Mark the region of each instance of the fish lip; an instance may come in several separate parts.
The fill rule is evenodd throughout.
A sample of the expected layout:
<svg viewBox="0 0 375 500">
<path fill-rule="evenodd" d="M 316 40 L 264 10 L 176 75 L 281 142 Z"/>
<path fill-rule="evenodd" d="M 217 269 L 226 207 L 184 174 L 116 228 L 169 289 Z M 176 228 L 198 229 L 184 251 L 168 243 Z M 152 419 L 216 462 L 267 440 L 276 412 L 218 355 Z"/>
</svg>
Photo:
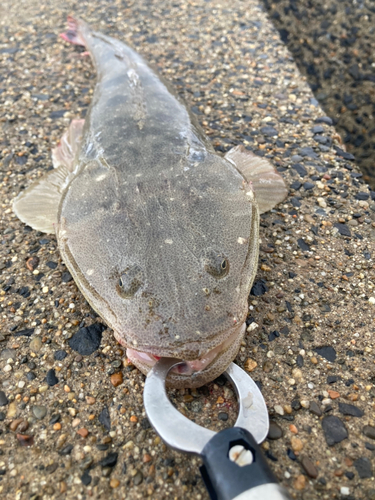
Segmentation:
<svg viewBox="0 0 375 500">
<path fill-rule="evenodd" d="M 247 310 L 243 317 L 239 319 L 233 327 L 217 332 L 207 339 L 195 340 L 180 346 L 170 346 L 162 347 L 154 345 L 139 345 L 125 339 L 114 328 L 114 335 L 116 339 L 120 344 L 128 349 L 158 357 L 172 357 L 182 359 L 186 361 L 194 361 L 206 355 L 210 351 L 216 348 L 227 341 L 237 331 L 244 327 Z M 212 340 L 211 348 L 208 351 L 205 347 L 205 345 Z"/>
<path fill-rule="evenodd" d="M 180 345 L 161 346 L 147 344 L 143 345 L 131 340 L 132 335 L 120 334 L 117 330 L 115 326 L 113 326 L 114 335 L 118 343 L 127 348 L 139 352 L 148 354 L 162 358 L 179 358 L 188 361 L 193 361 L 200 358 L 208 353 L 205 347 L 210 342 L 210 350 L 215 348 L 223 343 L 237 331 L 244 327 L 247 315 L 247 307 L 241 316 L 237 316 L 236 322 L 231 328 L 227 328 L 214 333 L 208 338 L 194 340 Z"/>
<path fill-rule="evenodd" d="M 175 367 L 173 371 L 181 376 L 189 377 L 195 373 L 201 372 L 205 370 L 215 363 L 218 359 L 230 346 L 232 344 L 238 340 L 238 336 L 242 338 L 246 328 L 246 323 L 244 322 L 232 329 L 231 330 L 231 334 L 224 339 L 224 341 L 197 358 L 191 359 L 187 359 L 179 354 L 180 355 L 170 354 L 155 354 L 155 352 L 147 351 L 141 351 L 132 347 L 127 348 L 127 358 L 136 365 L 142 364 L 147 366 L 149 370 L 161 357 L 174 357 L 179 358 L 186 363 L 178 367 Z"/>
</svg>

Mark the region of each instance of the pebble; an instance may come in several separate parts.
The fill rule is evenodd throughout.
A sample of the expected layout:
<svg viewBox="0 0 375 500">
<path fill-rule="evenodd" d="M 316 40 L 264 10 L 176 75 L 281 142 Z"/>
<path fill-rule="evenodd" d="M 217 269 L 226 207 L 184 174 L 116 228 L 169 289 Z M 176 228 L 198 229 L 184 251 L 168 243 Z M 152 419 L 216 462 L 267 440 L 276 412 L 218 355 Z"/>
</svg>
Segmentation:
<svg viewBox="0 0 375 500">
<path fill-rule="evenodd" d="M 367 425 L 363 427 L 362 431 L 365 436 L 371 439 L 375 440 L 375 427 L 374 427 L 370 425 Z"/>
<path fill-rule="evenodd" d="M 271 363 L 273 362 L 266 360 L 268 361 L 265 361 L 262 368 L 265 373 L 271 373 L 273 371 L 274 367 L 274 363 Z"/>
<path fill-rule="evenodd" d="M 68 444 L 62 448 L 59 452 L 59 453 L 61 456 L 65 456 L 70 455 L 70 454 L 73 449 L 73 445 L 72 444 Z"/>
<path fill-rule="evenodd" d="M 298 491 L 305 489 L 306 485 L 306 477 L 302 474 L 301 474 L 297 476 L 293 483 L 294 490 L 295 489 Z"/>
<path fill-rule="evenodd" d="M 137 472 L 133 478 L 133 482 L 135 486 L 139 486 L 142 483 L 143 479 L 143 475 L 141 471 L 137 471 Z"/>
<path fill-rule="evenodd" d="M 120 481 L 118 479 L 112 478 L 110 481 L 110 487 L 112 488 L 116 488 L 120 485 Z"/>
<path fill-rule="evenodd" d="M 20 419 L 16 419 L 12 421 L 9 425 L 10 430 L 15 431 L 16 431 L 16 430 L 19 425 L 23 420 L 22 418 L 18 418 Z"/>
<path fill-rule="evenodd" d="M 334 362 L 336 359 L 336 353 L 335 349 L 331 346 L 323 346 L 321 347 L 315 348 L 315 352 L 322 357 L 326 359 L 331 362 Z"/>
<path fill-rule="evenodd" d="M 254 360 L 250 358 L 248 358 L 245 362 L 244 367 L 246 371 L 250 372 L 254 371 L 257 366 L 258 366 L 258 363 Z"/>
<path fill-rule="evenodd" d="M 71 275 L 68 271 L 67 271 L 62 274 L 61 280 L 63 283 L 67 283 L 73 280 L 72 276 Z"/>
<path fill-rule="evenodd" d="M 100 323 L 96 323 L 88 327 L 84 327 L 79 329 L 72 337 L 69 341 L 69 346 L 75 351 L 82 355 L 88 356 L 95 352 L 100 346 L 102 337 L 102 333 L 106 327 Z"/>
<path fill-rule="evenodd" d="M 333 415 L 329 415 L 324 417 L 322 421 L 322 426 L 327 444 L 330 446 L 332 446 L 337 443 L 339 443 L 348 437 L 348 433 L 345 426 L 339 417 Z"/>
<path fill-rule="evenodd" d="M 332 399 L 336 399 L 340 397 L 340 394 L 336 391 L 330 390 L 326 391 L 328 392 L 330 398 Z"/>
<path fill-rule="evenodd" d="M 0 354 L 0 359 L 6 359 L 4 360 L 12 359 L 16 359 L 17 355 L 16 350 L 14 349 L 8 348 L 3 350 L 2 350 Z"/>
<path fill-rule="evenodd" d="M 319 417 L 322 416 L 322 412 L 319 406 L 318 405 L 315 401 L 311 401 L 310 403 L 309 410 L 310 412 Z"/>
<path fill-rule="evenodd" d="M 275 440 L 280 439 L 283 435 L 283 431 L 282 429 L 275 421 L 271 420 L 270 419 L 269 428 L 269 429 L 267 437 L 268 439 Z"/>
<path fill-rule="evenodd" d="M 294 452 L 298 452 L 302 451 L 303 447 L 303 443 L 302 443 L 301 439 L 295 436 L 292 436 L 290 442 L 291 440 L 291 446 Z"/>
<path fill-rule="evenodd" d="M 364 413 L 361 409 L 353 405 L 344 403 L 339 403 L 339 411 L 344 415 L 346 415 L 356 417 L 361 417 L 365 414 Z"/>
<path fill-rule="evenodd" d="M 227 421 L 228 419 L 228 413 L 224 412 L 219 412 L 218 415 L 219 420 L 223 421 Z"/>
<path fill-rule="evenodd" d="M 86 428 L 81 428 L 77 430 L 77 433 L 84 438 L 86 438 L 88 436 L 89 432 Z"/>
<path fill-rule="evenodd" d="M 309 457 L 305 456 L 301 458 L 301 465 L 308 476 L 315 479 L 318 475 L 318 473 L 317 469 L 314 464 L 310 459 Z"/>
<path fill-rule="evenodd" d="M 54 354 L 54 359 L 58 361 L 61 361 L 65 359 L 67 355 L 67 352 L 64 350 L 56 350 Z"/>
<path fill-rule="evenodd" d="M 9 404 L 6 416 L 10 419 L 16 416 L 17 410 L 17 406 L 16 402 L 13 401 L 10 403 Z"/>
<path fill-rule="evenodd" d="M 47 372 L 46 377 L 46 381 L 49 386 L 53 386 L 57 384 L 59 382 L 56 376 L 55 371 L 54 369 L 51 369 Z"/>
<path fill-rule="evenodd" d="M 6 406 L 9 402 L 7 397 L 4 391 L 0 391 L 0 406 Z"/>
<path fill-rule="evenodd" d="M 370 460 L 366 457 L 361 457 L 356 460 L 355 460 L 353 464 L 356 469 L 358 474 L 361 479 L 369 478 L 373 477 L 372 465 Z"/>
<path fill-rule="evenodd" d="M 33 271 L 38 267 L 40 259 L 36 256 L 31 256 L 26 262 L 26 267 L 31 271 Z"/>
<path fill-rule="evenodd" d="M 268 292 L 268 288 L 264 282 L 262 281 L 258 281 L 254 283 L 251 290 L 250 295 L 257 296 L 261 296 Z"/>
<path fill-rule="evenodd" d="M 113 374 L 112 374 L 110 378 L 111 384 L 115 387 L 116 387 L 123 383 L 123 376 L 122 372 L 118 372 Z"/>
<path fill-rule="evenodd" d="M 327 204 L 324 198 L 318 197 L 320 198 L 317 198 L 318 205 L 322 208 L 326 208 L 327 206 Z"/>
<path fill-rule="evenodd" d="M 280 405 L 275 405 L 274 408 L 275 412 L 280 415 L 284 415 L 284 410 L 282 406 Z"/>
<path fill-rule="evenodd" d="M 116 452 L 112 452 L 108 454 L 98 463 L 103 467 L 109 467 L 113 468 L 117 463 L 118 457 L 118 453 Z"/>
<path fill-rule="evenodd" d="M 46 416 L 47 412 L 47 408 L 44 406 L 39 405 L 35 405 L 32 407 L 32 411 L 36 419 L 37 418 L 39 420 L 43 419 Z"/>
<path fill-rule="evenodd" d="M 29 435 L 20 434 L 16 434 L 16 437 L 19 442 L 21 446 L 32 446 L 34 443 L 34 437 Z"/>
<path fill-rule="evenodd" d="M 42 346 L 42 341 L 41 337 L 34 337 L 31 341 L 29 345 L 31 352 L 39 352 Z"/>
<path fill-rule="evenodd" d="M 107 407 L 104 407 L 100 413 L 98 418 L 100 423 L 109 431 L 111 428 L 111 422 L 109 413 Z"/>
<path fill-rule="evenodd" d="M 72 427 L 74 428 L 78 426 L 80 424 L 81 420 L 80 418 L 74 418 L 72 422 Z"/>
<path fill-rule="evenodd" d="M 303 375 L 302 370 L 298 368 L 294 368 L 292 371 L 292 374 L 295 379 L 300 381 L 303 377 Z"/>
<path fill-rule="evenodd" d="M 66 434 L 61 434 L 58 438 L 56 442 L 55 446 L 57 450 L 61 449 L 62 447 L 65 443 L 67 439 L 68 435 Z"/>
<path fill-rule="evenodd" d="M 81 477 L 81 481 L 83 485 L 88 486 L 90 483 L 91 485 L 92 478 L 88 471 L 86 470 Z"/>
</svg>

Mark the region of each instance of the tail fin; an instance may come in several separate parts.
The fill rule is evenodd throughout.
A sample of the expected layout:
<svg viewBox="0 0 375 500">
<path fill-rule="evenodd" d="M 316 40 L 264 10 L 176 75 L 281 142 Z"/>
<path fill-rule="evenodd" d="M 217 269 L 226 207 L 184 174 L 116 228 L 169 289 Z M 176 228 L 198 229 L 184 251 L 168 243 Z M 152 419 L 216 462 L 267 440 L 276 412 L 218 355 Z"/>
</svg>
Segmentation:
<svg viewBox="0 0 375 500">
<path fill-rule="evenodd" d="M 60 36 L 62 38 L 66 41 L 70 43 L 82 46 L 86 46 L 85 42 L 80 31 L 79 25 L 79 21 L 74 18 L 75 17 L 70 16 L 69 15 L 67 19 L 68 25 L 68 29 L 65 33 L 61 33 Z"/>
</svg>

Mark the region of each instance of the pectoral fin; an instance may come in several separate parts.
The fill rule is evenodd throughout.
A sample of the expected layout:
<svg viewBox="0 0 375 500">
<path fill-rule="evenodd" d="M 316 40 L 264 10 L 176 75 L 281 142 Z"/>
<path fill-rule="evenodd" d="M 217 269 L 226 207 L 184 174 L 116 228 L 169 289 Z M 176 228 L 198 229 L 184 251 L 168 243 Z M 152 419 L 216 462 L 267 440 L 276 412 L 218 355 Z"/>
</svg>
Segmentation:
<svg viewBox="0 0 375 500">
<path fill-rule="evenodd" d="M 81 140 L 82 131 L 84 120 L 73 120 L 68 129 L 64 134 L 58 146 L 52 150 L 52 156 L 53 164 L 55 168 L 47 173 L 18 195 L 13 202 L 13 211 L 21 221 L 29 225 L 35 229 L 47 233 L 55 233 L 54 225 L 57 223 L 57 214 L 60 201 L 64 190 L 73 174 L 74 162 L 75 156 Z"/>
<path fill-rule="evenodd" d="M 73 165 L 75 157 L 81 142 L 82 134 L 84 123 L 84 119 L 74 120 L 70 123 L 69 127 L 63 135 L 58 146 L 52 150 L 52 159 L 54 168 L 58 168 L 60 165 L 64 165 L 70 170 L 68 171 L 73 171 L 74 165 Z"/>
<path fill-rule="evenodd" d="M 243 176 L 247 182 L 251 182 L 259 208 L 261 214 L 270 210 L 285 199 L 288 193 L 287 187 L 282 177 L 268 160 L 257 156 L 247 150 L 242 146 L 236 146 L 226 153 L 225 158 L 233 163 L 237 169 Z"/>
</svg>

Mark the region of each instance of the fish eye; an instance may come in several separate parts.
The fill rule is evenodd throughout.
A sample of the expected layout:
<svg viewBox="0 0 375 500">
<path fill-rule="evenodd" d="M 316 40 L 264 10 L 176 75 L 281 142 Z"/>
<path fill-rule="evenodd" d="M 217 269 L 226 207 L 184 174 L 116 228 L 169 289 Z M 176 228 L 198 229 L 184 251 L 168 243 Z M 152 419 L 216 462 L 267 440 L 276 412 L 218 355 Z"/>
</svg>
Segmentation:
<svg viewBox="0 0 375 500">
<path fill-rule="evenodd" d="M 204 267 L 207 272 L 214 277 L 218 279 L 225 277 L 229 271 L 229 262 L 227 258 L 223 254 L 212 249 L 209 249 L 206 253 L 204 260 Z"/>
<path fill-rule="evenodd" d="M 116 287 L 117 293 L 123 298 L 129 299 L 133 297 L 143 284 L 143 275 L 142 271 L 140 267 L 136 265 L 129 267 L 122 272 L 118 280 Z"/>
</svg>

